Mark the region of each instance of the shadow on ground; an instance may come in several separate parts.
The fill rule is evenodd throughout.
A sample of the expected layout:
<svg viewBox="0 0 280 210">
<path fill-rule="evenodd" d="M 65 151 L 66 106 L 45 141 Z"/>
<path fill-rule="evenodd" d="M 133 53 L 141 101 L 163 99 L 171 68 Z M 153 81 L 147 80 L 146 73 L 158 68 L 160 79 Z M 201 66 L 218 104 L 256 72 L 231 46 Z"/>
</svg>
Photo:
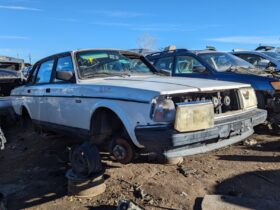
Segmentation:
<svg viewBox="0 0 280 210">
<path fill-rule="evenodd" d="M 68 159 L 68 147 L 78 142 L 72 138 L 72 140 L 58 136 L 42 136 L 37 134 L 37 133 L 19 128 L 13 128 L 13 130 L 7 130 L 6 135 L 8 142 L 4 151 L 1 151 L 0 166 L 0 191 L 4 193 L 7 197 L 8 205 L 8 209 L 20 209 L 34 207 L 43 203 L 49 202 L 65 196 L 67 193 L 67 181 L 65 177 L 65 171 L 69 168 Z"/>
<path fill-rule="evenodd" d="M 223 200 L 224 203 L 228 203 L 233 204 L 237 206 L 244 207 L 252 209 L 260 210 L 264 208 L 264 205 L 267 205 L 267 209 L 277 210 L 280 200 L 280 170 L 259 170 L 241 174 L 225 180 L 220 183 L 216 185 L 214 194 L 234 196 L 232 197 L 225 197 Z M 245 200 L 244 202 L 243 197 Z"/>
</svg>

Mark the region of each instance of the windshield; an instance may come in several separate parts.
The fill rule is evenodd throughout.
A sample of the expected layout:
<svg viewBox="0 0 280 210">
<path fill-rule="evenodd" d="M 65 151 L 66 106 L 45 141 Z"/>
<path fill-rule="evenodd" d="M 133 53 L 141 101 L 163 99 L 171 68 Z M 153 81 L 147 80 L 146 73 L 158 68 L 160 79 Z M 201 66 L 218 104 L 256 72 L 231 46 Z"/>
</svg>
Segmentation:
<svg viewBox="0 0 280 210">
<path fill-rule="evenodd" d="M 262 52 L 265 54 L 275 59 L 280 60 L 280 53 L 274 52 Z"/>
<path fill-rule="evenodd" d="M 83 51 L 85 52 L 80 52 L 75 55 L 77 60 L 80 77 L 85 79 L 88 78 L 100 77 L 113 76 L 129 76 L 133 74 L 140 74 L 144 75 L 153 73 L 151 69 L 137 56 L 127 56 L 122 54 L 118 51 Z"/>
<path fill-rule="evenodd" d="M 246 61 L 239 58 L 231 54 L 227 53 L 207 53 L 203 54 L 200 54 L 199 56 L 216 70 L 220 72 L 222 72 L 230 70 L 233 68 L 254 68 L 254 66 Z"/>
</svg>

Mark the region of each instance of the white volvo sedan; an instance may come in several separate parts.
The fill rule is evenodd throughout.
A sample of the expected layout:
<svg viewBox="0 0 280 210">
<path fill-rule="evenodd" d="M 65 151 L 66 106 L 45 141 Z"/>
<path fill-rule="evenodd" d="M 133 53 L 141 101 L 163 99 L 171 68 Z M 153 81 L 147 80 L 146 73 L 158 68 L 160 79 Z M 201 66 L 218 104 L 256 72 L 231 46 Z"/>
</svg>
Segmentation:
<svg viewBox="0 0 280 210">
<path fill-rule="evenodd" d="M 45 58 L 36 63 L 26 84 L 13 90 L 11 94 L 13 98 L 12 102 L 14 110 L 19 116 L 31 118 L 34 124 L 45 129 L 83 138 L 94 144 L 110 145 L 112 154 L 122 163 L 127 163 L 131 161 L 136 151 L 146 151 L 164 154 L 168 158 L 179 157 L 201 153 L 226 146 L 243 140 L 253 134 L 253 127 L 265 121 L 266 117 L 266 111 L 258 109 L 254 91 L 250 85 L 212 80 L 189 78 L 175 78 L 163 76 L 143 57 L 135 53 L 119 50 L 97 49 L 85 49 L 58 54 Z"/>
</svg>

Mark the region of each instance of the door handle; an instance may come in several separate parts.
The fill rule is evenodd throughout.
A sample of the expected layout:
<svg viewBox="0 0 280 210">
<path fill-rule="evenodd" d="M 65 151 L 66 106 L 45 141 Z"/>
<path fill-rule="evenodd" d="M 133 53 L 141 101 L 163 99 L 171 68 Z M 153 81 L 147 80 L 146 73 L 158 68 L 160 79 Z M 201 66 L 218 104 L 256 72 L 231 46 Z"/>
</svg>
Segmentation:
<svg viewBox="0 0 280 210">
<path fill-rule="evenodd" d="M 27 93 L 31 93 L 31 90 L 29 89 L 28 88 Z"/>
<path fill-rule="evenodd" d="M 48 87 L 46 90 L 46 93 L 50 93 L 51 91 L 50 87 L 49 89 Z"/>
</svg>

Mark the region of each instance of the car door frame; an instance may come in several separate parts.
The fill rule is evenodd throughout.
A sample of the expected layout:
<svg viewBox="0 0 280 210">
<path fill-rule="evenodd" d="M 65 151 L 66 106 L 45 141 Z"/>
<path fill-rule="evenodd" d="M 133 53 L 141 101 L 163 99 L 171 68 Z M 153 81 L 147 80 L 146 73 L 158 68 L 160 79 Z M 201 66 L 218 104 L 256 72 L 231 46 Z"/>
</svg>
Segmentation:
<svg viewBox="0 0 280 210">
<path fill-rule="evenodd" d="M 53 69 L 52 74 L 51 80 L 49 88 L 50 90 L 50 94 L 46 95 L 47 105 L 49 106 L 48 123 L 50 123 L 58 125 L 66 125 L 62 127 L 65 127 L 67 126 L 72 127 L 66 124 L 67 120 L 64 120 L 63 112 L 62 111 L 61 100 L 68 100 L 70 97 L 72 101 L 73 100 L 74 100 L 73 96 L 71 97 L 67 95 L 66 96 L 66 91 L 75 88 L 76 80 L 74 66 L 74 61 L 72 56 L 71 53 L 64 53 L 60 54 L 55 57 L 56 61 Z M 58 60 L 64 57 L 70 57 L 72 62 L 73 68 L 73 78 L 75 78 L 71 81 L 65 81 L 55 82 Z M 73 95 L 73 90 L 72 93 Z"/>
<path fill-rule="evenodd" d="M 52 72 L 55 65 L 55 58 L 52 56 L 46 58 L 41 60 L 35 64 L 32 70 L 31 74 L 32 76 L 35 70 L 36 72 L 34 76 L 34 81 L 30 81 L 33 77 L 29 77 L 25 86 L 26 93 L 25 93 L 28 98 L 32 97 L 32 100 L 25 100 L 25 106 L 28 106 L 29 114 L 32 120 L 36 123 L 42 121 L 42 118 L 45 119 L 41 116 L 46 116 L 46 109 L 44 113 L 42 105 L 46 102 L 45 97 L 45 91 L 43 91 L 45 85 L 50 84 L 45 82 L 43 83 L 36 84 L 37 77 L 42 64 L 49 61 L 53 60 L 54 62 L 52 68 Z M 50 81 L 51 81 L 52 73 L 51 71 Z M 40 87 L 42 88 L 37 88 Z"/>
</svg>

